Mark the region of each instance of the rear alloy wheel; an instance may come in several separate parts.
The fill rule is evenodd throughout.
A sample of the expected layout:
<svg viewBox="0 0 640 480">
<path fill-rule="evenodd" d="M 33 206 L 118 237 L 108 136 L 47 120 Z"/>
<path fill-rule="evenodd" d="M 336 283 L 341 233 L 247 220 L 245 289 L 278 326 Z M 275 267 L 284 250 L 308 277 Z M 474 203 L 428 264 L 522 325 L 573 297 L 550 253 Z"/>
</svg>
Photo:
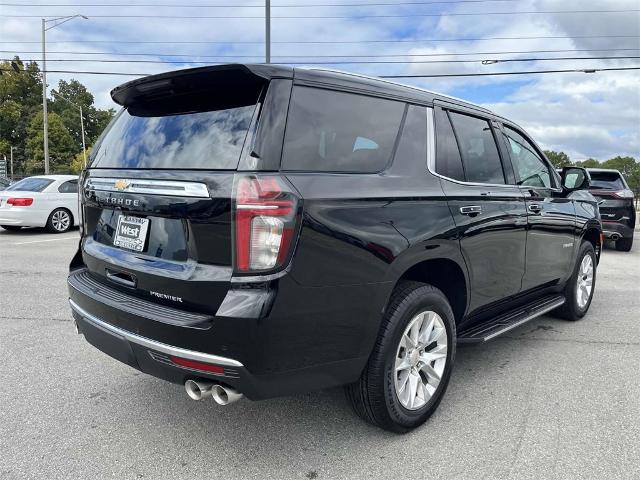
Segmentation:
<svg viewBox="0 0 640 480">
<path fill-rule="evenodd" d="M 395 371 L 395 392 L 402 406 L 410 410 L 417 410 L 425 405 L 431 398 L 436 391 L 442 378 L 447 358 L 447 337 L 445 325 L 441 317 L 435 312 L 427 310 L 419 313 L 411 320 L 402 337 L 396 354 Z"/>
<path fill-rule="evenodd" d="M 620 251 L 627 252 L 631 251 L 633 243 L 633 237 L 629 237 L 631 238 L 622 238 L 618 239 L 615 243 L 615 247 L 617 251 Z"/>
<path fill-rule="evenodd" d="M 404 433 L 424 423 L 436 409 L 446 390 L 455 356 L 455 323 L 453 313 L 445 295 L 436 287 L 413 281 L 403 281 L 396 287 L 385 312 L 373 350 L 359 380 L 345 388 L 346 394 L 356 413 L 367 422 L 393 432 Z"/>
<path fill-rule="evenodd" d="M 53 233 L 63 233 L 67 231 L 71 228 L 72 224 L 72 220 L 71 215 L 69 211 L 63 208 L 60 208 L 53 211 L 50 215 L 46 226 L 47 230 Z"/>
<path fill-rule="evenodd" d="M 596 280 L 596 259 L 594 247 L 590 242 L 585 241 L 581 244 L 573 274 L 569 280 L 565 288 L 565 304 L 557 310 L 558 315 L 563 318 L 573 321 L 581 319 L 587 312 L 590 306 L 594 292 Z"/>
</svg>

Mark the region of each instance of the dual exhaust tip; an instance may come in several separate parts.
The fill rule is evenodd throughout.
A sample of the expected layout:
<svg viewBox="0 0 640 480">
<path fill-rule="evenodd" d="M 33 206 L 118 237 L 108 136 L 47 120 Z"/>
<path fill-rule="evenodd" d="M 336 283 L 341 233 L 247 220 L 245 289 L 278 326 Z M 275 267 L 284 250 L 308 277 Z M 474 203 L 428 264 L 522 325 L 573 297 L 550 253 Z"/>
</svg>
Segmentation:
<svg viewBox="0 0 640 480">
<path fill-rule="evenodd" d="M 237 401 L 243 397 L 243 394 L 234 389 L 207 381 L 193 380 L 190 379 L 185 382 L 185 390 L 189 397 L 194 400 L 202 400 L 211 396 L 218 405 L 228 405 Z"/>
</svg>

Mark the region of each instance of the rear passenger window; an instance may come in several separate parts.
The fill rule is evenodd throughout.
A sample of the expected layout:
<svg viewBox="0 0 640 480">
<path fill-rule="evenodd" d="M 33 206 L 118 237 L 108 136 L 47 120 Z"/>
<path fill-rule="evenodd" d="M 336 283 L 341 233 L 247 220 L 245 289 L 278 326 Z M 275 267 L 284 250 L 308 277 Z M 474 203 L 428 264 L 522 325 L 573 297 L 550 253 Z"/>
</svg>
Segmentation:
<svg viewBox="0 0 640 480">
<path fill-rule="evenodd" d="M 288 170 L 359 172 L 376 172 L 384 169 L 390 159 L 403 116 L 405 104 L 383 99 L 348 93 L 305 87 L 294 87 L 287 123 L 283 153 L 282 168 Z"/>
<path fill-rule="evenodd" d="M 449 112 L 464 165 L 466 181 L 474 183 L 505 184 L 505 179 L 496 143 L 489 122 L 486 120 L 454 112 Z"/>
<path fill-rule="evenodd" d="M 61 193 L 78 193 L 78 181 L 76 180 L 72 180 L 65 182 L 58 187 L 58 191 Z"/>
</svg>

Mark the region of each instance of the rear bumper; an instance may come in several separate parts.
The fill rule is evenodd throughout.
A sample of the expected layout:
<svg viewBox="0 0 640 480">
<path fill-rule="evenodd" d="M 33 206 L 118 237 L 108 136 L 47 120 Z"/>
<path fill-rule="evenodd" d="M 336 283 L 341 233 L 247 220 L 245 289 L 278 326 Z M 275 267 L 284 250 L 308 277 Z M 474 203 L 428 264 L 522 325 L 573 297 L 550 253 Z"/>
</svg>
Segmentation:
<svg viewBox="0 0 640 480">
<path fill-rule="evenodd" d="M 612 239 L 617 236 L 624 238 L 632 238 L 634 234 L 634 229 L 625 223 L 616 221 L 610 221 L 602 220 L 603 229 L 603 233 L 606 239 Z"/>
<path fill-rule="evenodd" d="M 324 304 L 324 311 L 318 311 L 319 318 L 300 310 L 300 304 L 291 301 L 291 297 L 305 297 L 298 292 L 284 293 L 282 285 L 269 314 L 263 317 L 250 318 L 210 317 L 210 325 L 169 325 L 161 312 L 133 312 L 135 304 L 119 298 L 117 307 L 109 298 L 99 298 L 75 286 L 72 278 L 83 270 L 70 274 L 69 288 L 70 304 L 78 330 L 90 344 L 114 358 L 143 372 L 174 383 L 183 384 L 187 379 L 202 378 L 235 388 L 250 399 L 256 400 L 332 387 L 349 383 L 357 379 L 366 363 L 376 333 L 378 324 L 365 316 L 372 332 L 363 331 L 351 308 L 340 313 L 315 289 L 314 295 Z M 223 367 L 223 373 L 214 373 L 175 364 L 171 357 L 201 362 Z M 329 308 L 334 308 L 335 318 L 327 316 Z M 289 310 L 288 316 L 282 313 L 280 305 Z M 304 305 L 308 298 L 297 298 Z M 342 287 L 348 296 L 351 289 Z M 321 316 L 327 320 L 321 325 Z M 292 315 L 290 310 L 297 311 L 297 315 Z"/>
<path fill-rule="evenodd" d="M 38 210 L 27 211 L 30 207 L 14 207 L 10 208 L 6 208 L 0 209 L 0 225 L 22 226 L 27 227 L 42 227 L 46 225 L 48 216 L 46 212 L 42 212 Z"/>
</svg>

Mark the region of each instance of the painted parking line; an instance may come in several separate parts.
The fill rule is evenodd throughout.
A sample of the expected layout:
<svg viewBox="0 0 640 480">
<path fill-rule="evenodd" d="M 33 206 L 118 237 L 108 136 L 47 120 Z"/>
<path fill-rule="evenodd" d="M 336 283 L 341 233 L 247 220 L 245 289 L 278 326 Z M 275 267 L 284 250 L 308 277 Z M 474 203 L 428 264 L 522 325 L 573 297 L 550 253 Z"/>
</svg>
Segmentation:
<svg viewBox="0 0 640 480">
<path fill-rule="evenodd" d="M 49 242 L 67 240 L 80 240 L 79 236 L 74 236 L 70 237 L 64 237 L 54 238 L 50 239 L 36 240 L 21 242 L 15 242 L 11 245 L 20 245 L 31 244 Z"/>
</svg>

